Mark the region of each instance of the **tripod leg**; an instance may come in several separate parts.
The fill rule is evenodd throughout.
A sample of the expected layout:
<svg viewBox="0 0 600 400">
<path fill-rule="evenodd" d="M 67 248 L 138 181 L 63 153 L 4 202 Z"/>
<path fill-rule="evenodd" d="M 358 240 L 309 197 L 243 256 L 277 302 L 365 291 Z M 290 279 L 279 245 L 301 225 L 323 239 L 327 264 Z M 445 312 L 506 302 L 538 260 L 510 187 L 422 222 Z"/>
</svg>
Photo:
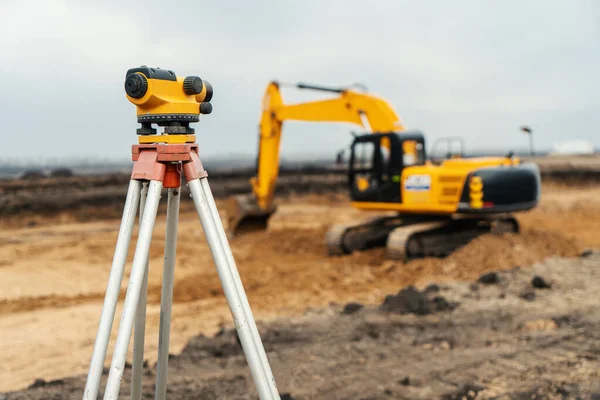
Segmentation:
<svg viewBox="0 0 600 400">
<path fill-rule="evenodd" d="M 131 390 L 131 400 L 141 400 L 142 396 L 142 380 L 145 334 L 146 311 L 147 305 L 148 264 L 146 260 L 145 271 L 139 301 L 136 312 L 134 328 L 134 335 L 133 356 L 132 367 Z M 148 191 L 148 183 L 144 181 L 141 193 L 139 223 L 141 226 L 146 199 Z"/>
<path fill-rule="evenodd" d="M 170 331 L 172 304 L 176 251 L 178 220 L 180 200 L 180 188 L 168 190 L 167 222 L 166 226 L 165 251 L 162 287 L 158 353 L 155 398 L 157 400 L 166 400 L 167 377 L 170 335 Z"/>
<path fill-rule="evenodd" d="M 253 317 L 245 313 L 230 271 L 224 247 L 220 240 L 215 220 L 220 220 L 218 215 L 214 217 L 201 185 L 200 180 L 196 178 L 189 181 L 188 185 L 206 237 L 227 300 L 234 319 L 235 326 L 258 392 L 260 400 L 279 399 L 274 380 L 268 379 L 261 363 L 260 351 L 255 344 L 250 329 L 248 319 Z"/>
<path fill-rule="evenodd" d="M 151 181 L 140 228 L 127 291 L 110 369 L 104 396 L 104 400 L 117 400 L 119 393 L 120 385 L 123 373 L 137 307 L 139 300 L 151 243 L 153 230 L 161 194 L 162 181 Z"/>
<path fill-rule="evenodd" d="M 121 223 L 117 239 L 116 246 L 100 320 L 85 388 L 83 396 L 83 400 L 96 400 L 111 331 L 115 314 L 117 304 L 129 246 L 134 225 L 136 213 L 140 196 L 141 185 L 140 181 L 132 180 L 129 185 Z"/>
<path fill-rule="evenodd" d="M 254 344 L 258 351 L 264 373 L 268 380 L 274 383 L 271 387 L 274 394 L 277 394 L 276 384 L 264 348 L 254 319 L 250 307 L 232 252 L 215 203 L 209 184 L 208 179 L 200 179 L 200 183 L 205 196 L 207 200 L 212 214 L 215 219 L 215 223 L 221 244 L 227 257 L 228 265 L 232 278 L 233 283 L 238 293 L 242 307 L 247 319 Z"/>
</svg>

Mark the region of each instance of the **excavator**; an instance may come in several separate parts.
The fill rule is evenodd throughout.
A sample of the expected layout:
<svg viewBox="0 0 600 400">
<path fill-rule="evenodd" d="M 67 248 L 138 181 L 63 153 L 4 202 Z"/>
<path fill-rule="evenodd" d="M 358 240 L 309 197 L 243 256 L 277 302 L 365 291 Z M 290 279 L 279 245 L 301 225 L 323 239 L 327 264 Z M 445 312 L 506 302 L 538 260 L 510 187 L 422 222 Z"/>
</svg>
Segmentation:
<svg viewBox="0 0 600 400">
<path fill-rule="evenodd" d="M 407 130 L 391 104 L 379 96 L 349 87 L 333 88 L 299 83 L 294 86 L 298 89 L 334 93 L 334 98 L 285 105 L 281 93 L 281 85 L 275 80 L 268 84 L 264 95 L 259 132 L 259 147 L 257 163 L 257 175 L 250 180 L 253 193 L 229 197 L 227 208 L 229 234 L 233 236 L 259 229 L 266 229 L 269 219 L 276 210 L 274 203 L 275 186 L 279 173 L 279 152 L 284 121 L 329 122 L 351 123 L 363 127 L 367 133 L 353 136 L 347 170 L 349 194 L 352 208 L 378 212 L 376 216 L 346 224 L 332 225 L 325 236 L 329 255 L 342 255 L 378 246 L 386 248 L 386 257 L 392 259 L 403 259 L 429 256 L 444 257 L 483 233 L 519 232 L 519 225 L 514 213 L 530 210 L 538 204 L 541 194 L 541 178 L 537 164 L 522 161 L 512 154 L 502 157 L 466 157 L 451 154 L 438 162 L 427 157 L 425 138 L 421 131 Z"/>
</svg>

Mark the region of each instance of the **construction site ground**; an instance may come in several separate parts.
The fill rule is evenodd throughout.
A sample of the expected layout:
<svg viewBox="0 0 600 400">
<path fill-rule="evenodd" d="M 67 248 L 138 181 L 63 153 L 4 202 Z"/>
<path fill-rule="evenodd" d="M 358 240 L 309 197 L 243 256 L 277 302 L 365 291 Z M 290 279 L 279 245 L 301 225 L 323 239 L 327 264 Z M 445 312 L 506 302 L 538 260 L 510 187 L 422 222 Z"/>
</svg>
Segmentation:
<svg viewBox="0 0 600 400">
<path fill-rule="evenodd" d="M 546 182 L 540 207 L 519 215 L 523 233 L 500 236 L 483 235 L 445 259 L 421 259 L 404 263 L 385 260 L 382 248 L 335 258 L 328 258 L 323 238 L 328 225 L 367 216 L 349 207 L 343 193 L 293 195 L 281 199 L 267 231 L 232 239 L 231 245 L 253 311 L 261 329 L 281 392 L 294 399 L 467 398 L 529 398 L 538 391 L 538 398 L 600 398 L 599 356 L 600 256 L 580 257 L 586 249 L 600 249 L 600 185 L 581 183 L 574 185 Z M 0 399 L 80 399 L 93 346 L 120 219 L 117 213 L 99 211 L 91 205 L 84 219 L 65 209 L 49 215 L 25 213 L 2 219 L 0 237 L 0 390 Z M 170 397 L 183 399 L 256 398 L 244 359 L 231 328 L 231 319 L 198 218 L 188 201 L 183 203 L 179 227 L 171 341 Z M 146 342 L 146 389 L 151 394 L 157 347 L 165 221 L 163 208 L 156 223 L 150 260 Z M 386 310 L 378 309 L 387 296 L 413 284 L 420 291 L 434 283 L 426 293 L 409 291 L 386 302 Z M 476 283 L 480 275 L 492 271 L 500 271 L 498 283 Z M 551 283 L 551 288 L 537 289 L 530 284 L 536 274 Z M 366 305 L 357 311 L 344 307 L 349 301 Z M 122 299 L 127 285 L 127 269 L 122 288 Z M 127 396 L 128 384 L 123 383 L 123 396 Z M 112 330 L 115 340 L 118 318 Z"/>
</svg>

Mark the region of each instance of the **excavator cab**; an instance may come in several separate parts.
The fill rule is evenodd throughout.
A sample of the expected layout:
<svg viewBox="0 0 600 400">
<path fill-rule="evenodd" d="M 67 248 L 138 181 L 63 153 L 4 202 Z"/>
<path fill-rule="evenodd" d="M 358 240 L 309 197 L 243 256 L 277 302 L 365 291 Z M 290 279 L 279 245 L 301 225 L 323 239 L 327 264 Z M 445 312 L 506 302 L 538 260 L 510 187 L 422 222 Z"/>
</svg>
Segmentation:
<svg viewBox="0 0 600 400">
<path fill-rule="evenodd" d="M 394 203 L 401 203 L 401 173 L 404 168 L 410 166 L 423 165 L 426 159 L 424 134 L 416 132 L 390 133 L 379 133 L 362 135 L 355 138 L 351 147 L 351 154 L 348 169 L 348 176 L 351 198 L 353 202 Z"/>
</svg>

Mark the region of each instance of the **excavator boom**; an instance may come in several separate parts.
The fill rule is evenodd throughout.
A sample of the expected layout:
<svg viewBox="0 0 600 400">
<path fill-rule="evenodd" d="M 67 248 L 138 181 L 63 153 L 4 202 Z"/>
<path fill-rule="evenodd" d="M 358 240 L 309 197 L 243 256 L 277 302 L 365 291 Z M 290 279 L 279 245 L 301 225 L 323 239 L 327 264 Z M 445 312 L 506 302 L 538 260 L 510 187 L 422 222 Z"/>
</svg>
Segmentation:
<svg viewBox="0 0 600 400">
<path fill-rule="evenodd" d="M 257 175 L 251 179 L 252 194 L 232 196 L 227 207 L 229 234 L 234 234 L 266 228 L 267 222 L 275 210 L 273 200 L 276 183 L 279 173 L 279 159 L 283 121 L 328 122 L 338 122 L 358 125 L 370 132 L 396 132 L 404 130 L 404 126 L 393 108 L 387 101 L 374 95 L 343 88 L 328 88 L 300 83 L 294 86 L 299 89 L 306 89 L 334 93 L 338 96 L 333 98 L 293 104 L 284 104 L 279 83 L 273 81 L 267 86 L 263 99 L 259 131 L 259 147 L 257 167 Z"/>
</svg>

